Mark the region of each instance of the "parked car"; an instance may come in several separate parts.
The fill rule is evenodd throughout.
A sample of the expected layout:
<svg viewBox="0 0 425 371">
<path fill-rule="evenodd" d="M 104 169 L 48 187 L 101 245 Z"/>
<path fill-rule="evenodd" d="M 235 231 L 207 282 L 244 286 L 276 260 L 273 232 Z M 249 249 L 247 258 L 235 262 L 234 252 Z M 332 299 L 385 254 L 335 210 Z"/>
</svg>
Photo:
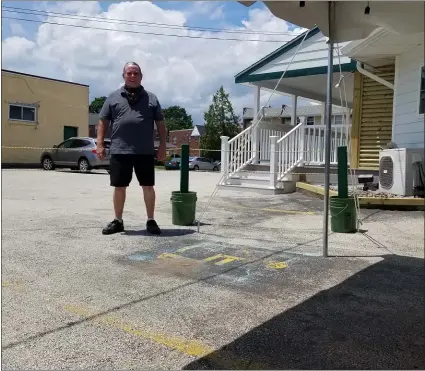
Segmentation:
<svg viewBox="0 0 425 371">
<path fill-rule="evenodd" d="M 208 170 L 217 171 L 219 170 L 219 166 L 217 166 L 214 162 L 207 158 L 203 157 L 189 157 L 189 169 L 192 170 Z"/>
<path fill-rule="evenodd" d="M 164 165 L 164 168 L 167 170 L 176 170 L 180 169 L 180 163 L 181 159 L 179 158 L 173 158 L 171 159 L 166 161 Z"/>
<path fill-rule="evenodd" d="M 84 172 L 88 172 L 94 169 L 104 169 L 109 171 L 109 156 L 110 140 L 105 139 L 104 143 L 106 151 L 104 160 L 100 160 L 97 156 L 96 151 L 97 142 L 95 138 L 85 137 L 74 137 L 68 139 L 61 143 L 53 146 L 53 149 L 43 152 L 40 159 L 42 166 L 44 170 L 53 170 L 56 168 L 69 168 L 72 170 L 78 170 Z"/>
<path fill-rule="evenodd" d="M 221 161 L 217 161 L 219 160 L 213 162 L 213 163 L 216 167 L 217 165 L 217 167 L 220 172 L 221 168 Z"/>
</svg>

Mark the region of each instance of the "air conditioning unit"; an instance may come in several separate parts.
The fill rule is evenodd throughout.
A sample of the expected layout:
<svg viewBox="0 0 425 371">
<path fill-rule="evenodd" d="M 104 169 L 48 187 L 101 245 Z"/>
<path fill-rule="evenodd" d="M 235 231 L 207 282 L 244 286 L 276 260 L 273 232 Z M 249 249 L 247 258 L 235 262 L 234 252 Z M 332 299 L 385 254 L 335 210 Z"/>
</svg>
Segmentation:
<svg viewBox="0 0 425 371">
<path fill-rule="evenodd" d="M 379 154 L 379 190 L 384 193 L 389 193 L 402 196 L 413 196 L 414 180 L 414 162 L 421 162 L 424 164 L 424 148 L 396 148 L 381 150 Z"/>
</svg>

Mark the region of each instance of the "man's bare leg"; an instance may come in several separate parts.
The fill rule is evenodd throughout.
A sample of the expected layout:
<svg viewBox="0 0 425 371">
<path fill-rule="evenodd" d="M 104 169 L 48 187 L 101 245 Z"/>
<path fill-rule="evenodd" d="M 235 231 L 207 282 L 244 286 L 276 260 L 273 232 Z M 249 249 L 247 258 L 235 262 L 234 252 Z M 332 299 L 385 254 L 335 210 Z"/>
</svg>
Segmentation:
<svg viewBox="0 0 425 371">
<path fill-rule="evenodd" d="M 124 224 L 122 219 L 123 215 L 124 206 L 126 197 L 126 187 L 114 187 L 113 198 L 113 202 L 115 215 L 115 219 L 104 228 L 102 232 L 104 234 L 110 234 L 122 232 L 124 231 Z"/>
<path fill-rule="evenodd" d="M 147 229 L 149 233 L 154 234 L 159 234 L 162 232 L 161 231 L 156 222 L 154 219 L 155 204 L 156 196 L 155 191 L 153 186 L 142 186 L 144 199 L 148 221 L 147 222 Z"/>
<path fill-rule="evenodd" d="M 113 199 L 114 209 L 115 213 L 115 217 L 116 219 L 121 221 L 122 219 L 123 213 L 126 197 L 126 187 L 116 187 L 114 188 Z"/>
<path fill-rule="evenodd" d="M 142 186 L 145 205 L 146 207 L 146 211 L 148 220 L 150 219 L 154 219 L 155 204 L 156 196 L 155 191 L 153 186 Z"/>
</svg>

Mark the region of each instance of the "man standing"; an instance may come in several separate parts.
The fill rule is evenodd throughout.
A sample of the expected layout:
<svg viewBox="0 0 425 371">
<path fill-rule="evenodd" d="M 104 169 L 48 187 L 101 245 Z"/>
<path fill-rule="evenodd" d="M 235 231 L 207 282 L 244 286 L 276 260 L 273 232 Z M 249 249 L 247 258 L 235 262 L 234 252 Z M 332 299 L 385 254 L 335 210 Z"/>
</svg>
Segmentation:
<svg viewBox="0 0 425 371">
<path fill-rule="evenodd" d="M 160 143 L 157 153 L 158 160 L 165 160 L 166 142 L 166 128 L 161 106 L 156 96 L 145 90 L 141 83 L 143 75 L 140 66 L 134 62 L 127 62 L 123 69 L 124 86 L 110 94 L 107 98 L 99 115 L 100 119 L 98 126 L 97 139 L 97 154 L 100 159 L 105 157 L 104 138 L 107 129 L 111 124 L 110 171 L 110 184 L 114 188 L 113 199 L 115 218 L 103 229 L 102 234 L 111 234 L 125 231 L 122 218 L 126 195 L 126 190 L 132 179 L 133 169 L 143 192 L 147 215 L 146 229 L 150 234 L 160 234 L 161 231 L 154 218 L 155 200 L 155 192 L 154 188 L 155 180 L 154 127 L 155 122 L 160 138 Z"/>
</svg>

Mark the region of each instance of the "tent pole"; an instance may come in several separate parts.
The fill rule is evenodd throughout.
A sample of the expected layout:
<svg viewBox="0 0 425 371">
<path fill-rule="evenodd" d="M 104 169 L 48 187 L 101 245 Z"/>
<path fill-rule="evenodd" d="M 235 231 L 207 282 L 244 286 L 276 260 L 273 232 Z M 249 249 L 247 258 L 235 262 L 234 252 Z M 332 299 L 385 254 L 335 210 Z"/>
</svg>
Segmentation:
<svg viewBox="0 0 425 371">
<path fill-rule="evenodd" d="M 332 115 L 332 95 L 333 73 L 333 37 L 334 13 L 335 1 L 328 1 L 329 32 L 328 51 L 328 63 L 327 86 L 325 121 L 326 125 L 325 130 L 325 170 L 324 193 L 324 206 L 323 229 L 323 256 L 328 257 L 328 240 L 329 218 L 329 202 L 330 166 L 331 125 Z"/>
</svg>

